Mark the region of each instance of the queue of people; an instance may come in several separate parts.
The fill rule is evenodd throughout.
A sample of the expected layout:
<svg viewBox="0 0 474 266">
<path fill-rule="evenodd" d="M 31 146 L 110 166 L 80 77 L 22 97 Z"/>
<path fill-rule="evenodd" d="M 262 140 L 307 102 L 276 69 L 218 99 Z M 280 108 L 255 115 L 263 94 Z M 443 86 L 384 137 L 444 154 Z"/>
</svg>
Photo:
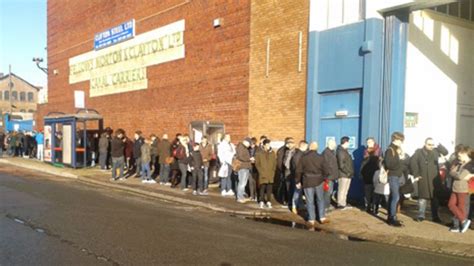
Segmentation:
<svg viewBox="0 0 474 266">
<path fill-rule="evenodd" d="M 384 152 L 374 138 L 367 138 L 359 174 L 355 172 L 354 159 L 350 153 L 350 137 L 343 136 L 338 146 L 334 139 L 329 139 L 321 154 L 318 142 L 295 141 L 290 137 L 286 138 L 283 146 L 274 151 L 271 140 L 265 136 L 259 138 L 245 138 L 234 145 L 229 134 L 219 137 L 216 144 L 211 143 L 207 136 L 203 136 L 199 143 L 191 141 L 188 135 L 177 134 L 171 142 L 165 133 L 160 138 L 153 134 L 146 138 L 138 129 L 131 140 L 123 129 L 112 131 L 109 127 L 100 135 L 96 133 L 89 135 L 88 147 L 91 151 L 90 166 L 94 167 L 97 163 L 101 169 L 112 173 L 111 181 L 123 181 L 131 177 L 140 178 L 143 184 L 157 184 L 178 188 L 185 192 L 191 188 L 194 196 L 208 196 L 212 165 L 218 179 L 221 197 L 234 197 L 238 203 L 256 202 L 259 208 L 271 208 L 275 199 L 296 214 L 305 209 L 309 228 L 313 230 L 316 222 L 323 224 L 329 223 L 328 213 L 334 211 L 345 211 L 353 208 L 348 202 L 347 195 L 354 177 L 359 175 L 364 185 L 364 210 L 377 217 L 382 206 L 387 210 L 387 224 L 396 227 L 404 226 L 397 216 L 408 194 L 417 194 L 418 211 L 414 221 L 423 222 L 426 218 L 426 210 L 430 205 L 432 221 L 440 223 L 439 206 L 445 201 L 453 215 L 452 232 L 465 232 L 470 226 L 470 194 L 474 186 L 474 176 L 473 149 L 459 144 L 453 154 L 441 164 L 442 159 L 448 155 L 447 149 L 441 144 L 435 145 L 433 138 L 427 138 L 423 146 L 410 157 L 403 149 L 404 135 L 399 132 L 392 133 L 390 146 Z M 44 137 L 42 132 L 14 132 L 6 134 L 0 132 L 1 156 L 4 150 L 11 156 L 21 156 L 43 160 Z"/>
</svg>

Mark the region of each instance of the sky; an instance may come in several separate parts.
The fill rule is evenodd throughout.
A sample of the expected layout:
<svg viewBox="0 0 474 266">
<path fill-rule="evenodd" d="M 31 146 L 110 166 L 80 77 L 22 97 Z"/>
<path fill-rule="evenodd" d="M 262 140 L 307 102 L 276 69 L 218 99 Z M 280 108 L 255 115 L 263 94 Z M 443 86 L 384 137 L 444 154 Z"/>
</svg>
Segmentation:
<svg viewBox="0 0 474 266">
<path fill-rule="evenodd" d="M 47 47 L 46 26 L 46 0 L 0 0 L 0 73 L 8 74 L 10 63 L 12 68 L 12 72 L 34 85 L 47 87 L 47 75 L 38 68 L 34 62 L 32 62 L 33 57 L 41 57 L 45 61 L 39 65 L 46 67 L 47 52 L 45 48 Z"/>
</svg>

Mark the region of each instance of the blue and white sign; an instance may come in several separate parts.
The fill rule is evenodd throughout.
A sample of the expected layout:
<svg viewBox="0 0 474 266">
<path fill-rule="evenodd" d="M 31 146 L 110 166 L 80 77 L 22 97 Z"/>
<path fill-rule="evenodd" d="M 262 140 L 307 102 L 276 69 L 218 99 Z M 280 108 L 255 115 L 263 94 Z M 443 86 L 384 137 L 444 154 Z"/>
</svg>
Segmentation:
<svg viewBox="0 0 474 266">
<path fill-rule="evenodd" d="M 135 35 L 135 20 L 133 19 L 117 26 L 99 33 L 95 34 L 94 43 L 94 49 L 97 50 L 107 47 L 126 40 L 133 38 Z"/>
</svg>

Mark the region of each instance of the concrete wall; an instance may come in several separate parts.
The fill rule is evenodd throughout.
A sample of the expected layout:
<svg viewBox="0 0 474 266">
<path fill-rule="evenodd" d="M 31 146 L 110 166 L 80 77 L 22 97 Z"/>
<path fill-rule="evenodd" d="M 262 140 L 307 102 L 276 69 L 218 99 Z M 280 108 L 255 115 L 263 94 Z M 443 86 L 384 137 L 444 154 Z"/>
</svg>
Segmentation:
<svg viewBox="0 0 474 266">
<path fill-rule="evenodd" d="M 291 136 L 298 140 L 304 138 L 305 116 L 306 74 L 309 5 L 309 1 L 298 1 L 298 5 L 293 0 L 284 0 L 280 1 L 251 1 L 250 79 L 249 84 L 249 133 L 253 136 L 267 135 L 273 140 L 283 140 L 286 136 Z"/>
<path fill-rule="evenodd" d="M 463 20 L 438 14 L 431 11 L 420 11 L 412 13 L 410 18 L 409 33 L 409 40 L 407 54 L 407 66 L 405 112 L 418 113 L 419 124 L 413 128 L 405 128 L 407 150 L 411 152 L 416 148 L 422 146 L 426 137 L 433 137 L 453 151 L 455 145 L 460 143 L 474 146 L 474 57 L 474 24 Z"/>
</svg>

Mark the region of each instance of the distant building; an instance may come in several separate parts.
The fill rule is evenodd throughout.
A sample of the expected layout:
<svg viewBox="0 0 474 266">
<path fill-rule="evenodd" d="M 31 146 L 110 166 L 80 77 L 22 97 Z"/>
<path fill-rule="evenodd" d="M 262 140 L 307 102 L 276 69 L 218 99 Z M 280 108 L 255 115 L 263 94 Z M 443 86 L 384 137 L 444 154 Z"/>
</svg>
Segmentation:
<svg viewBox="0 0 474 266">
<path fill-rule="evenodd" d="M 35 113 L 37 109 L 38 95 L 39 91 L 41 87 L 33 85 L 22 78 L 12 73 L 11 80 L 13 86 L 10 90 L 9 84 L 10 80 L 9 74 L 4 76 L 1 72 L 0 75 L 0 112 L 3 113 L 11 111 L 17 113 L 19 112 L 24 113 Z"/>
</svg>

